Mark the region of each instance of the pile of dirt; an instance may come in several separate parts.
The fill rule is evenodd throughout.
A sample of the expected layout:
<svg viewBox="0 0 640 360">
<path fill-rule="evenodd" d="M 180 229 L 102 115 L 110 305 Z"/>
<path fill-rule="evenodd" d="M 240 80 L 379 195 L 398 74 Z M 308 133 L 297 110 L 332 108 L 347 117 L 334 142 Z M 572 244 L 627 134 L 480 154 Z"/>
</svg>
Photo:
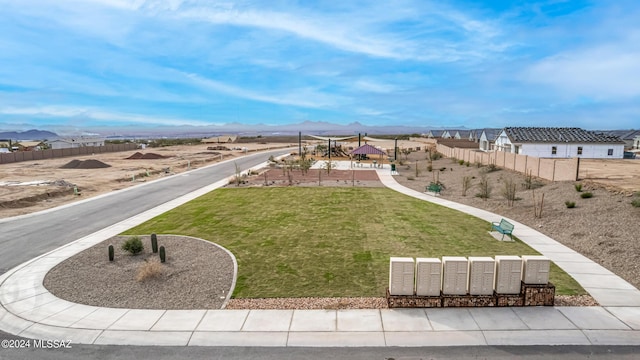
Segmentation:
<svg viewBox="0 0 640 360">
<path fill-rule="evenodd" d="M 143 154 L 139 152 L 137 152 L 135 153 L 129 157 L 125 158 L 128 159 L 159 159 L 166 158 L 166 156 L 161 155 L 154 153 L 147 153 Z"/>
<path fill-rule="evenodd" d="M 47 201 L 52 198 L 61 197 L 74 194 L 73 188 L 65 187 L 59 189 L 51 189 L 44 193 L 23 197 L 18 199 L 3 201 L 0 200 L 0 209 L 13 209 L 26 208 L 43 201 Z"/>
<path fill-rule="evenodd" d="M 66 169 L 90 169 L 107 168 L 112 166 L 101 161 L 93 159 L 85 160 L 83 161 L 75 159 L 64 165 L 59 168 Z"/>
</svg>

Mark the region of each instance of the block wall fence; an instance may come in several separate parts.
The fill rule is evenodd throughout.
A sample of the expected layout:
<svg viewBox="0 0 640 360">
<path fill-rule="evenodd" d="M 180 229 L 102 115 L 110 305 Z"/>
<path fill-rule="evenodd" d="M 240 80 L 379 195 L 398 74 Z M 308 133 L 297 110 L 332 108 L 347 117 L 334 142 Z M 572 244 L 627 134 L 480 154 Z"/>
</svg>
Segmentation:
<svg viewBox="0 0 640 360">
<path fill-rule="evenodd" d="M 579 162 L 579 158 L 561 159 L 555 159 L 541 158 L 504 152 L 503 151 L 485 152 L 474 149 L 452 148 L 438 143 L 435 150 L 447 157 L 459 159 L 471 163 L 480 163 L 484 165 L 494 164 L 496 166 L 526 174 L 530 174 L 535 177 L 553 181 L 576 181 L 578 172 Z"/>
<path fill-rule="evenodd" d="M 22 151 L 0 154 L 0 164 L 37 160 L 76 156 L 90 155 L 92 154 L 114 152 L 134 150 L 137 148 L 137 144 L 128 143 L 126 144 L 110 144 L 102 146 L 90 146 L 74 148 L 58 149 L 52 149 L 36 151 Z"/>
</svg>

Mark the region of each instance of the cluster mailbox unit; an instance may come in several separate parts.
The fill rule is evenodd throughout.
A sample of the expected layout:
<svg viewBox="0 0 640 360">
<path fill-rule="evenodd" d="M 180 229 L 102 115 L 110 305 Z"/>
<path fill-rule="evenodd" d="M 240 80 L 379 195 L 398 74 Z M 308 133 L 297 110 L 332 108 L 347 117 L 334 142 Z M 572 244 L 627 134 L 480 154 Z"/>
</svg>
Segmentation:
<svg viewBox="0 0 640 360">
<path fill-rule="evenodd" d="M 547 286 L 549 278 L 550 260 L 543 256 L 503 256 L 487 257 L 477 257 L 443 256 L 442 260 L 435 258 L 392 257 L 390 259 L 389 289 L 389 296 L 410 296 L 427 297 L 450 296 L 466 296 L 519 295 L 523 291 L 522 284 L 534 286 Z"/>
</svg>

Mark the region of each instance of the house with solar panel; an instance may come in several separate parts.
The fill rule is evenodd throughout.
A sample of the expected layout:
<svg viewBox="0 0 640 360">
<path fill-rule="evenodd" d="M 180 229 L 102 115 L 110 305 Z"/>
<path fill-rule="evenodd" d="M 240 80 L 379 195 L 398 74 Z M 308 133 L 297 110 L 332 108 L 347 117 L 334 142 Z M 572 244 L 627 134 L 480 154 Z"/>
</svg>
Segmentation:
<svg viewBox="0 0 640 360">
<path fill-rule="evenodd" d="M 493 151 L 495 146 L 495 141 L 497 137 L 501 131 L 501 129 L 487 128 L 479 130 L 480 134 L 478 138 L 479 146 L 480 150 L 485 151 Z"/>
<path fill-rule="evenodd" d="M 619 137 L 598 132 L 585 130 L 580 128 L 526 127 L 506 127 L 499 134 L 495 140 L 495 150 L 543 158 L 570 158 L 619 159 L 623 158 L 625 143 Z"/>
</svg>

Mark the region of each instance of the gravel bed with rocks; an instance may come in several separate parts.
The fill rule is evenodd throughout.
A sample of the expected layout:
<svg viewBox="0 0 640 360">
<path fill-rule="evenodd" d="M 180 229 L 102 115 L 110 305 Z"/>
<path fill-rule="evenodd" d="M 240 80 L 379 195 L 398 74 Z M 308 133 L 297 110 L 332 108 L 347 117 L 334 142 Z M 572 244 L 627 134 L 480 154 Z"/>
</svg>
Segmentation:
<svg viewBox="0 0 640 360">
<path fill-rule="evenodd" d="M 121 244 L 131 236 L 117 236 L 87 249 L 55 266 L 45 277 L 44 285 L 51 293 L 60 298 L 77 303 L 102 307 L 141 309 L 221 309 L 233 284 L 234 274 L 234 261 L 227 251 L 212 243 L 191 237 L 167 235 L 158 235 L 158 246 L 164 246 L 166 250 L 166 263 L 160 263 L 158 254 L 152 253 L 150 236 L 140 236 L 145 247 L 141 254 L 133 256 L 121 249 Z M 141 268 L 150 262 L 159 262 L 161 270 L 159 274 L 142 281 L 136 279 Z M 108 244 L 114 244 L 115 260 L 111 263 L 108 258 Z"/>
</svg>

